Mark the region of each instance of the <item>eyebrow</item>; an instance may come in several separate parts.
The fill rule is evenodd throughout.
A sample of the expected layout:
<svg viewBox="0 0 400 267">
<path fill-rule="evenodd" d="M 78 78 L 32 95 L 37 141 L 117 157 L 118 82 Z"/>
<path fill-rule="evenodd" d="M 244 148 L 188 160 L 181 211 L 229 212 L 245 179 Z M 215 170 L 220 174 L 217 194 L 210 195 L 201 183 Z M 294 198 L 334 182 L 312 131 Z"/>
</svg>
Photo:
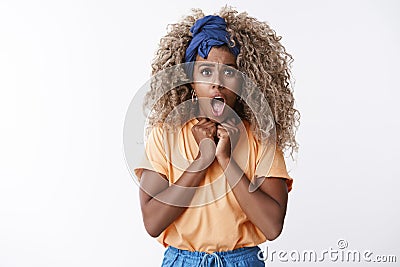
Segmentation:
<svg viewBox="0 0 400 267">
<path fill-rule="evenodd" d="M 199 67 L 215 67 L 216 64 L 219 64 L 217 63 L 202 63 L 197 66 Z M 231 66 L 229 67 L 237 68 L 237 65 L 234 63 L 230 63 L 232 64 L 222 64 L 224 65 Z"/>
<path fill-rule="evenodd" d="M 197 66 L 199 67 L 214 67 L 215 65 L 216 64 L 208 63 L 202 63 Z"/>
</svg>

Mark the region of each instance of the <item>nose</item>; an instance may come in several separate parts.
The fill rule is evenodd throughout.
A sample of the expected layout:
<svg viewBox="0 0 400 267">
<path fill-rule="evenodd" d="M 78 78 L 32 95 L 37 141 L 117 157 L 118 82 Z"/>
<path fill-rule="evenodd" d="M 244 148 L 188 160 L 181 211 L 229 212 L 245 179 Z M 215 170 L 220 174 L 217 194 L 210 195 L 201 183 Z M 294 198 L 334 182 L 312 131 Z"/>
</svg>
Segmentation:
<svg viewBox="0 0 400 267">
<path fill-rule="evenodd" d="M 216 76 L 215 74 L 215 78 L 212 84 L 212 88 L 215 89 L 222 89 L 224 87 L 223 84 L 223 80 L 221 76 L 222 75 L 217 74 Z"/>
</svg>

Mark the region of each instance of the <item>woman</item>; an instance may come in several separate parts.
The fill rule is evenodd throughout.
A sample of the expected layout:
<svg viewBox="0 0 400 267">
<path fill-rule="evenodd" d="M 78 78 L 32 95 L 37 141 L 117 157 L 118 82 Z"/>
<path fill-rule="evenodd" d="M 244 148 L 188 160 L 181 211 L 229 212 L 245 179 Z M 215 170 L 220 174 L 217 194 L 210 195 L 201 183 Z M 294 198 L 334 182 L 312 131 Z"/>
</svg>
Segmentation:
<svg viewBox="0 0 400 267">
<path fill-rule="evenodd" d="M 288 196 L 293 180 L 287 173 L 282 150 L 289 147 L 295 153 L 298 147 L 294 131 L 300 115 L 293 106 L 294 100 L 290 84 L 289 64 L 292 58 L 279 42 L 280 38 L 266 23 L 260 22 L 244 13 L 238 14 L 235 10 L 225 7 L 218 16 L 204 16 L 200 10 L 195 10 L 194 16 L 188 16 L 179 23 L 173 25 L 167 35 L 162 39 L 152 66 L 154 76 L 171 67 L 183 63 L 189 82 L 166 91 L 167 82 L 153 86 L 148 92 L 146 106 L 152 110 L 148 120 L 152 128 L 146 143 L 147 159 L 136 166 L 135 172 L 141 183 L 140 198 L 144 224 L 148 233 L 167 247 L 162 266 L 222 266 L 265 266 L 259 255 L 260 249 L 257 245 L 267 240 L 273 240 L 279 236 L 283 228 Z M 271 138 L 269 107 L 271 107 L 277 138 Z M 195 107 L 189 112 L 177 112 L 186 102 Z M 241 73 L 247 76 L 259 89 L 249 86 Z M 272 145 L 274 154 L 265 153 Z M 174 112 L 174 120 L 168 117 Z M 168 129 L 180 129 L 172 132 Z"/>
</svg>

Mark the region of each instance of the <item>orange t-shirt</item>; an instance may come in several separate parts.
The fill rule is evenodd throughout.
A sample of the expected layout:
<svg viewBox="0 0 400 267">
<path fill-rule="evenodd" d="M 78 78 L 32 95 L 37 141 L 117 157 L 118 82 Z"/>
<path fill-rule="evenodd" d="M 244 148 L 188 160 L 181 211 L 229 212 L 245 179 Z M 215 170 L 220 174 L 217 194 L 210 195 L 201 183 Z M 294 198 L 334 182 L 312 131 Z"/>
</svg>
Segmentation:
<svg viewBox="0 0 400 267">
<path fill-rule="evenodd" d="M 217 251 L 225 251 L 248 246 L 254 246 L 266 241 L 266 237 L 248 218 L 239 205 L 224 176 L 222 169 L 215 160 L 208 168 L 204 179 L 193 197 L 191 207 L 187 208 L 180 216 L 161 233 L 157 240 L 165 246 L 171 245 L 177 248 L 193 251 L 205 251 L 211 253 Z M 171 133 L 164 131 L 161 126 L 153 128 L 146 142 L 145 157 L 134 168 L 135 175 L 140 179 L 143 169 L 153 170 L 166 176 L 170 183 L 175 183 L 196 157 L 199 149 L 190 129 L 198 122 L 197 118 L 192 120 L 185 124 L 179 132 Z M 243 121 L 245 128 L 241 133 L 239 140 L 233 152 L 233 158 L 251 181 L 255 177 L 276 177 L 285 178 L 289 192 L 292 188 L 293 179 L 288 175 L 282 151 L 277 146 L 260 144 L 251 132 L 249 122 Z"/>
</svg>

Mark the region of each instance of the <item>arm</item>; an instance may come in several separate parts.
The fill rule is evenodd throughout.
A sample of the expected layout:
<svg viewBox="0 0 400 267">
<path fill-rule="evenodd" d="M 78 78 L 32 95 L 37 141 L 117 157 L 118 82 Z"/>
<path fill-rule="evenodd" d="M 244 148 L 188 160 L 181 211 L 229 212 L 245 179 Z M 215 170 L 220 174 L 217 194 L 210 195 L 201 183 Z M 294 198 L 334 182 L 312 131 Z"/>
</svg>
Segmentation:
<svg viewBox="0 0 400 267">
<path fill-rule="evenodd" d="M 143 170 L 140 186 L 140 201 L 144 224 L 147 231 L 152 237 L 157 237 L 174 221 L 186 210 L 195 193 L 196 188 L 204 178 L 206 171 L 202 163 L 197 161 L 192 164 L 182 175 L 176 183 L 170 186 L 168 181 L 165 176 L 156 172 L 148 170 Z M 196 169 L 204 169 L 199 171 L 192 171 Z M 185 189 L 178 186 L 186 187 Z M 175 203 L 175 205 L 170 204 Z"/>
<path fill-rule="evenodd" d="M 250 220 L 261 230 L 268 240 L 274 240 L 279 236 L 282 230 L 287 207 L 288 193 L 286 184 L 283 178 L 266 178 L 261 185 L 253 192 L 249 192 L 250 181 L 243 173 L 236 185 L 232 184 L 238 180 L 232 181 L 232 177 L 237 177 L 243 172 L 232 158 L 228 166 L 229 160 L 223 160 L 219 161 L 221 167 L 225 170 L 225 174 L 235 196 L 239 204 Z"/>
<path fill-rule="evenodd" d="M 176 183 L 170 185 L 166 177 L 159 173 L 145 169 L 142 174 L 140 184 L 140 201 L 144 224 L 147 232 L 153 237 L 157 237 L 187 209 L 196 191 L 197 187 L 204 178 L 208 167 L 214 160 L 215 156 L 215 146 L 214 142 L 211 138 L 216 130 L 214 124 L 205 120 L 201 120 L 198 124 L 193 127 L 192 131 L 196 140 L 199 145 L 199 153 L 196 159 L 183 173 Z"/>
<path fill-rule="evenodd" d="M 266 178 L 260 186 L 255 191 L 249 190 L 250 181 L 231 156 L 231 145 L 234 147 L 240 134 L 238 129 L 230 123 L 223 123 L 223 126 L 218 126 L 217 133 L 219 140 L 216 150 L 216 159 L 224 171 L 228 181 L 237 200 L 243 211 L 254 224 L 261 230 L 268 240 L 274 240 L 279 236 L 282 230 L 287 207 L 288 193 L 287 187 L 284 179 L 276 178 Z"/>
</svg>

